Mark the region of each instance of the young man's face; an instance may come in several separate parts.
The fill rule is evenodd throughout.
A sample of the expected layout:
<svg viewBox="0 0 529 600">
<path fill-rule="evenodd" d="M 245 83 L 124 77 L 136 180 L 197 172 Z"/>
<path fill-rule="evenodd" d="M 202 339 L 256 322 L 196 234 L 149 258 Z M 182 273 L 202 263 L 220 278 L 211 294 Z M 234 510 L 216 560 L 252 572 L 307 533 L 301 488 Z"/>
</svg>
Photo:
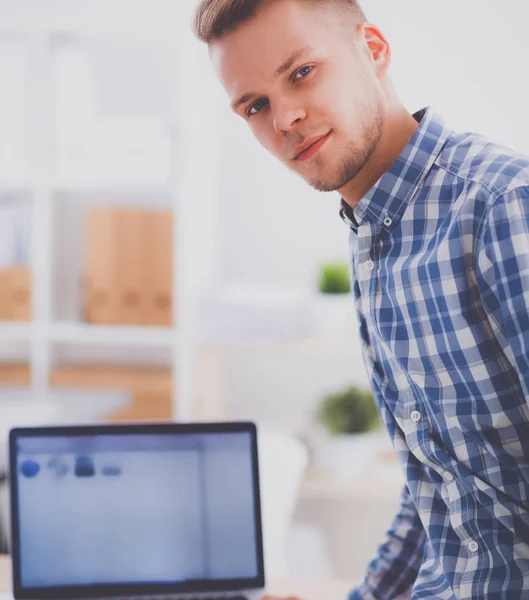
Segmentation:
<svg viewBox="0 0 529 600">
<path fill-rule="evenodd" d="M 229 96 L 236 113 L 246 120 L 259 142 L 269 151 L 321 192 L 339 190 L 359 173 L 373 152 L 381 136 L 384 119 L 384 105 L 379 78 L 363 35 L 363 29 L 331 11 L 294 0 L 271 2 L 253 18 L 211 44 L 210 53 L 214 67 Z"/>
</svg>

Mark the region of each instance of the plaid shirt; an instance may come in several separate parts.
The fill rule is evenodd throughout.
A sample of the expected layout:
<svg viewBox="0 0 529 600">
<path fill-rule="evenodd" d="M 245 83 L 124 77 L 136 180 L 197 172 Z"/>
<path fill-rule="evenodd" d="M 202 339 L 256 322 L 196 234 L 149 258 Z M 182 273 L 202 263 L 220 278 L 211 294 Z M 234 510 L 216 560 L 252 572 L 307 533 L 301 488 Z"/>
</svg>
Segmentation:
<svg viewBox="0 0 529 600">
<path fill-rule="evenodd" d="M 512 600 L 529 597 L 529 159 L 474 134 L 454 134 L 430 108 L 414 115 L 420 126 L 398 159 L 353 210 L 342 201 L 341 216 L 350 228 L 351 274 L 365 362 L 379 409 L 390 434 L 407 483 L 402 494 L 400 509 L 361 586 L 350 593 L 349 600 L 418 598 Z"/>
</svg>

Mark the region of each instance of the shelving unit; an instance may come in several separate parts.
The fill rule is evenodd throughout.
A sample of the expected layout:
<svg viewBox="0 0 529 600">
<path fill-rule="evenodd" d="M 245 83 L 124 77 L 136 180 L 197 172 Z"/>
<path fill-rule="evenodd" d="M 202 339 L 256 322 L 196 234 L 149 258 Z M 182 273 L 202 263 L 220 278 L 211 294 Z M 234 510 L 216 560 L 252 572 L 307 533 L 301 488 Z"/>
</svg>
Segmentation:
<svg viewBox="0 0 529 600">
<path fill-rule="evenodd" d="M 57 342 L 83 344 L 94 344 L 120 346 L 134 346 L 143 348 L 156 347 L 164 347 L 171 348 L 178 339 L 178 329 L 170 327 L 103 325 L 72 323 L 57 323 L 53 324 L 49 336 L 52 342 Z"/>
<path fill-rule="evenodd" d="M 173 380 L 173 416 L 183 421 L 193 418 L 195 401 L 196 307 L 203 285 L 211 283 L 214 269 L 214 222 L 202 217 L 202 212 L 215 212 L 216 194 L 215 169 L 208 169 L 209 182 L 203 183 L 203 161 L 215 162 L 216 142 L 214 109 L 204 119 L 199 111 L 209 100 L 204 82 L 196 78 L 191 65 L 194 55 L 203 51 L 193 38 L 189 25 L 194 3 L 189 1 L 175 3 L 166 0 L 123 2 L 68 2 L 52 0 L 43 8 L 38 1 L 21 4 L 11 0 L 4 3 L 0 34 L 0 44 L 14 40 L 23 45 L 27 61 L 27 142 L 28 154 L 23 177 L 0 177 L 0 200 L 19 193 L 28 197 L 31 207 L 32 322 L 27 323 L 0 322 L 0 345 L 6 348 L 14 341 L 29 342 L 29 364 L 32 389 L 42 393 L 48 388 L 54 364 L 54 354 L 59 345 L 99 347 L 103 350 L 119 347 L 144 351 L 161 348 L 170 351 Z M 88 324 L 70 316 L 80 310 L 70 306 L 67 319 L 57 311 L 57 295 L 64 292 L 57 287 L 54 277 L 57 255 L 54 245 L 59 229 L 68 225 L 58 202 L 96 201 L 102 199 L 109 203 L 126 204 L 127 195 L 148 206 L 151 200 L 173 210 L 173 269 L 174 327 L 107 326 Z M 163 135 L 169 140 L 169 167 L 165 177 L 109 177 L 110 168 L 101 173 L 87 169 L 81 173 L 61 167 L 59 130 L 56 107 L 58 102 L 56 53 L 58 45 L 89 40 L 91 49 L 99 43 L 123 44 L 116 56 L 126 56 L 126 43 L 136 39 L 162 53 L 165 70 L 160 80 L 173 96 L 158 103 L 169 108 L 166 114 L 157 115 Z M 187 233 L 199 223 L 210 244 L 197 255 L 197 241 Z M 81 107 L 69 107 L 75 118 L 76 109 Z"/>
</svg>

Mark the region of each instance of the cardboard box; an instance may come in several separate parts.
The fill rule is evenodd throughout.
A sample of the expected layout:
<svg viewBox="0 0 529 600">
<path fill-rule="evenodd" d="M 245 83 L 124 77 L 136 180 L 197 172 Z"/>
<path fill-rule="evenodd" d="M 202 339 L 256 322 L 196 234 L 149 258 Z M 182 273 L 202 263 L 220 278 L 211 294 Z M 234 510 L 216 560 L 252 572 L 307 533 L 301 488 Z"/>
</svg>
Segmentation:
<svg viewBox="0 0 529 600">
<path fill-rule="evenodd" d="M 89 210 L 86 221 L 85 242 L 85 270 L 84 315 L 88 323 L 171 326 L 173 322 L 172 270 L 173 266 L 173 214 L 169 211 L 154 211 L 126 208 L 93 207 Z"/>
<path fill-rule="evenodd" d="M 173 417 L 172 404 L 172 388 L 173 384 L 171 370 L 161 368 L 129 367 L 75 366 L 57 366 L 52 371 L 50 379 L 51 386 L 56 387 L 113 389 L 129 391 L 133 397 L 132 406 L 110 416 L 104 420 L 112 422 L 155 420 L 169 420 Z"/>
<path fill-rule="evenodd" d="M 30 384 L 31 374 L 29 365 L 23 364 L 2 364 L 0 367 L 0 384 L 10 386 L 27 386 Z"/>
<path fill-rule="evenodd" d="M 111 390 L 124 390 L 130 392 L 132 396 L 132 404 L 125 409 L 108 416 L 104 421 L 111 422 L 122 422 L 156 420 L 169 420 L 173 419 L 172 398 L 172 388 L 173 384 L 171 370 L 160 368 L 110 367 L 92 366 L 58 366 L 53 368 L 50 378 L 51 387 L 77 388 L 86 390 L 92 388 Z M 6 365 L 0 365 L 0 384 L 7 385 L 26 386 L 30 385 L 30 369 L 28 365 Z"/>
<path fill-rule="evenodd" d="M 16 266 L 0 270 L 0 320 L 25 321 L 31 320 L 31 271 L 29 267 L 23 266 Z"/>
</svg>

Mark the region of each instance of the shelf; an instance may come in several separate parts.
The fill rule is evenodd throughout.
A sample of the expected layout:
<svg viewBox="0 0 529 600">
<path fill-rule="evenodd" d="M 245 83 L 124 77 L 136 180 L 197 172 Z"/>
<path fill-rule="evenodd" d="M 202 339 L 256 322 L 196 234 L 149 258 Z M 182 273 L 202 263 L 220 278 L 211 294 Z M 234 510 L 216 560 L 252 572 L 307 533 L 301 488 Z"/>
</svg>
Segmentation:
<svg viewBox="0 0 529 600">
<path fill-rule="evenodd" d="M 32 193 L 40 186 L 45 185 L 53 192 L 79 194 L 94 194 L 98 193 L 122 195 L 150 195 L 167 198 L 172 196 L 174 192 L 169 182 L 157 181 L 128 180 L 116 181 L 94 178 L 63 178 L 41 181 L 29 177 L 20 179 L 0 179 L 0 195 L 11 194 L 27 195 Z"/>
<path fill-rule="evenodd" d="M 192 229 L 196 220 L 209 239 L 214 240 L 214 218 L 203 220 L 201 213 L 217 207 L 217 146 L 208 142 L 218 139 L 215 111 L 197 127 L 182 129 L 182 106 L 202 92 L 203 84 L 181 61 L 182 55 L 198 53 L 188 24 L 193 6 L 171 0 L 147 0 L 109 7 L 105 0 L 72 3 L 66 0 L 1 2 L 0 36 L 16 41 L 17 57 L 23 54 L 22 67 L 14 70 L 17 86 L 28 90 L 24 139 L 32 140 L 30 146 L 12 168 L 6 167 L 0 177 L 0 203 L 27 204 L 30 216 L 30 256 L 33 280 L 32 303 L 34 321 L 25 324 L 0 321 L 0 359 L 7 363 L 5 377 L 19 377 L 38 389 L 47 389 L 57 364 L 66 369 L 103 364 L 110 369 L 130 368 L 123 376 L 128 380 L 141 368 L 164 368 L 164 377 L 179 376 L 160 392 L 159 407 L 153 407 L 151 389 L 147 389 L 143 418 L 174 412 L 178 398 L 179 417 L 189 420 L 193 416 L 194 386 L 194 296 L 199 294 L 199 281 L 206 280 L 214 257 L 214 241 L 202 250 L 197 263 L 196 239 L 180 233 Z M 150 208 L 170 213 L 176 243 L 171 243 L 172 273 L 189 272 L 195 274 L 175 290 L 176 277 L 171 277 L 173 297 L 185 296 L 178 308 L 178 327 L 152 327 L 85 324 L 81 319 L 85 212 L 93 204 L 132 208 Z M 215 167 L 197 196 L 194 174 L 203 171 L 204 151 L 196 141 L 200 137 L 208 138 L 207 159 Z M 13 374 L 11 362 L 30 363 Z M 175 35 L 175 25 L 184 24 L 179 35 Z M 82 374 L 92 381 L 94 373 Z M 185 172 L 180 168 L 185 157 Z"/>
<path fill-rule="evenodd" d="M 175 346 L 177 334 L 176 328 L 162 327 L 115 325 L 101 325 L 70 323 L 59 323 L 52 325 L 50 338 L 52 342 L 79 344 L 92 344 L 113 346 L 170 347 Z"/>
<path fill-rule="evenodd" d="M 33 182 L 28 178 L 23 178 L 19 179 L 0 179 L 0 195 L 11 194 L 24 195 L 28 195 L 33 191 L 34 187 Z"/>
<path fill-rule="evenodd" d="M 66 178 L 62 177 L 52 182 L 52 190 L 59 193 L 69 193 L 92 194 L 96 193 L 113 194 L 127 194 L 142 195 L 147 194 L 151 195 L 168 197 L 172 196 L 173 191 L 169 182 L 140 180 L 116 181 L 94 178 Z"/>
<path fill-rule="evenodd" d="M 81 324 L 73 323 L 58 323 L 51 326 L 50 341 L 55 342 L 81 344 L 116 345 L 127 345 L 145 347 L 171 347 L 176 343 L 177 329 L 165 327 L 102 325 Z M 34 329 L 31 323 L 0 321 L 0 342 L 11 341 L 30 341 L 34 333 Z"/>
<path fill-rule="evenodd" d="M 0 342 L 11 341 L 29 341 L 32 335 L 32 327 L 31 323 L 25 322 L 20 322 L 0 321 Z"/>
</svg>

